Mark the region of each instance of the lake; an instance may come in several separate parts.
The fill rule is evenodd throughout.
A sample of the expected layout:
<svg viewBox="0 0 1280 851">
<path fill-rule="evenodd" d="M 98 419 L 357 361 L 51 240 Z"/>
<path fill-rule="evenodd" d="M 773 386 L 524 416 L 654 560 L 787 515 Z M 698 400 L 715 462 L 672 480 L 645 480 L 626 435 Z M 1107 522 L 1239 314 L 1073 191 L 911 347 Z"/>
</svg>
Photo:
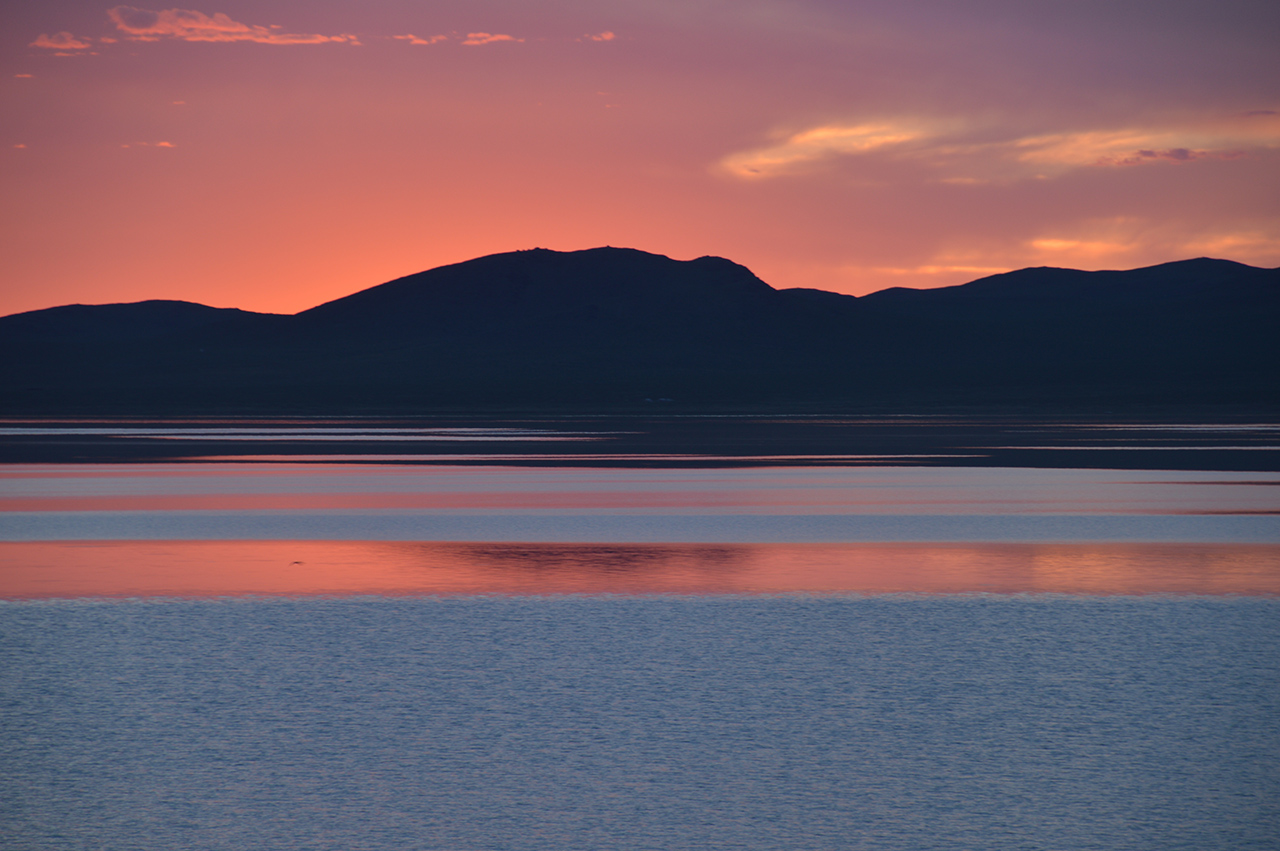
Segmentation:
<svg viewBox="0 0 1280 851">
<path fill-rule="evenodd" d="M 1265 424 L 1073 424 L 798 420 L 785 441 L 786 423 L 618 423 L 594 418 L 564 424 L 388 421 L 8 422 L 0 435 L 0 720 L 0 827 L 8 848 L 594 849 L 1275 848 L 1280 822 L 1280 476 L 1273 467 L 1278 429 Z"/>
</svg>

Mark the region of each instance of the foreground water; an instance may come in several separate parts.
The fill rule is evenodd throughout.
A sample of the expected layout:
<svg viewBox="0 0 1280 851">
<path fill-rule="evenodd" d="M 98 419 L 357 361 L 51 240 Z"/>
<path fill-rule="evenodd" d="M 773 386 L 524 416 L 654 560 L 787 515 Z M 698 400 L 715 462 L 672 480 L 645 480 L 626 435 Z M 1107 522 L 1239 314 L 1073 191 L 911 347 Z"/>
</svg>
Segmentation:
<svg viewBox="0 0 1280 851">
<path fill-rule="evenodd" d="M 234 424 L 35 424 L 1 434 L 0 491 L 0 844 L 7 850 L 148 849 L 1275 849 L 1280 832 L 1280 481 L 1275 426 L 1003 427 L 807 420 L 798 438 L 792 424 L 682 425 L 674 438 L 584 423 L 522 429 L 325 422 Z"/>
<path fill-rule="evenodd" d="M 0 795 L 7 849 L 600 849 L 1272 849 L 1280 832 L 1280 612 L 1274 599 L 1217 597 L 599 597 L 0 603 L 3 657 Z"/>
</svg>

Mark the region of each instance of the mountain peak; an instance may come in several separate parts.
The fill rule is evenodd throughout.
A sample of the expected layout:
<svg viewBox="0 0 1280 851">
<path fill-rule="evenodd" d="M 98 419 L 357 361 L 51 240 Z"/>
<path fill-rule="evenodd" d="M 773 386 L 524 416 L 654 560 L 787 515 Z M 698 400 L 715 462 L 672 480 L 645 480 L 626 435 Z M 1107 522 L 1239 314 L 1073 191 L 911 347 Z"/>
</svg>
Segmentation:
<svg viewBox="0 0 1280 851">
<path fill-rule="evenodd" d="M 568 252 L 540 248 L 490 255 L 413 274 L 304 311 L 298 315 L 315 318 L 347 317 L 354 320 L 363 315 L 393 313 L 405 319 L 447 307 L 450 311 L 523 311 L 536 315 L 555 305 L 579 305 L 607 313 L 678 309 L 705 309 L 710 303 L 767 297 L 776 291 L 745 267 L 724 258 L 707 256 L 685 261 L 634 249 L 607 246 Z"/>
</svg>

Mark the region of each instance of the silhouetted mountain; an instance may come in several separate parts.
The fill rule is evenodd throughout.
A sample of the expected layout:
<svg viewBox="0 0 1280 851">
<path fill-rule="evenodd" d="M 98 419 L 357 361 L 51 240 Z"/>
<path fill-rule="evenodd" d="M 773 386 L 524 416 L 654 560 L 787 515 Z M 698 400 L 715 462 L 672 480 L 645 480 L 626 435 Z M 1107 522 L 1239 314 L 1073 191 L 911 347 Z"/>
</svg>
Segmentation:
<svg viewBox="0 0 1280 851">
<path fill-rule="evenodd" d="M 1275 404 L 1280 384 L 1280 272 L 1203 258 L 1119 273 L 1030 268 L 953 287 L 928 290 L 891 289 L 860 298 L 807 289 L 775 290 L 740 265 L 712 256 L 684 262 L 629 249 L 603 248 L 567 253 L 539 249 L 489 256 L 408 276 L 290 316 L 221 310 L 180 302 L 64 307 L 0 318 L 0 402 L 7 411 L 410 411 L 457 407 L 547 406 L 636 407 L 659 398 L 690 406 L 789 404 L 822 407 L 876 404 Z"/>
<path fill-rule="evenodd" d="M 75 304 L 27 312 L 0 319 L 0 328 L 8 339 L 23 338 L 34 341 L 57 341 L 75 343 L 136 340 L 165 334 L 186 333 L 224 322 L 251 321 L 250 317 L 270 316 L 232 308 L 220 309 L 189 302 L 166 300 L 151 300 L 135 303 L 96 305 Z"/>
</svg>

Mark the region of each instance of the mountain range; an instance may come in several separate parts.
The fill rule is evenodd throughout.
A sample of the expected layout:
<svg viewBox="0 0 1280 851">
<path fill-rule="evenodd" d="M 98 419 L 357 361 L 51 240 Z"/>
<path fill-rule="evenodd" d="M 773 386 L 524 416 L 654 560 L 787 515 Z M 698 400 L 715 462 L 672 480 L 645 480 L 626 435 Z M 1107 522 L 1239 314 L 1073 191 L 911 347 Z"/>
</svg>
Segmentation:
<svg viewBox="0 0 1280 851">
<path fill-rule="evenodd" d="M 489 256 L 404 277 L 292 315 L 262 314 L 175 301 L 54 307 L 0 318 L 0 410 L 9 413 L 359 413 L 531 407 L 599 409 L 788 407 L 838 409 L 872 406 L 1018 405 L 1038 407 L 1142 405 L 1276 405 L 1280 397 L 1280 272 L 1207 257 L 1127 271 L 1028 268 L 936 290 L 890 289 L 859 297 L 809 289 L 774 289 L 741 265 L 714 256 L 682 261 L 631 249 L 598 248 L 570 253 L 536 249 Z"/>
</svg>

